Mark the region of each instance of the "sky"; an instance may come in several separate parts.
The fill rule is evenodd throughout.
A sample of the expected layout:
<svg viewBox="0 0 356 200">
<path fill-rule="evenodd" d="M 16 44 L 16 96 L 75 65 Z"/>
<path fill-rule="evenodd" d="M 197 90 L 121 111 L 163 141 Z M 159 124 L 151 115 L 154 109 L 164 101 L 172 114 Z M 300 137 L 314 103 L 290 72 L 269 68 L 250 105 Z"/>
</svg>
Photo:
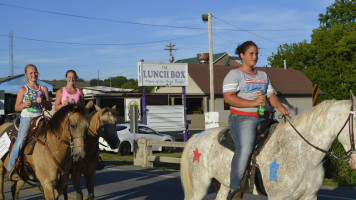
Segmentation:
<svg viewBox="0 0 356 200">
<path fill-rule="evenodd" d="M 80 78 L 88 81 L 99 77 L 102 80 L 117 76 L 124 76 L 130 79 L 138 79 L 137 64 L 142 58 L 146 62 L 169 62 L 169 51 L 164 49 L 172 42 L 176 50 L 172 52 L 175 60 L 196 57 L 197 53 L 209 53 L 209 44 L 208 23 L 204 23 L 201 18 L 202 14 L 212 13 L 213 54 L 226 52 L 233 56 L 237 45 L 249 40 L 255 41 L 259 48 L 259 59 L 256 66 L 269 66 L 267 58 L 277 51 L 279 45 L 301 42 L 306 39 L 309 43 L 312 30 L 319 26 L 318 17 L 320 13 L 325 14 L 326 8 L 332 4 L 333 0 L 248 0 L 243 1 L 229 0 L 222 1 L 200 0 L 136 0 L 132 1 L 122 0 L 70 0 L 52 1 L 38 0 L 34 1 L 22 0 L 0 0 L 0 77 L 5 77 L 24 73 L 24 65 L 31 63 L 37 66 L 41 80 L 63 80 L 67 70 L 74 69 Z M 14 69 L 10 68 L 11 52 L 12 52 Z"/>
</svg>

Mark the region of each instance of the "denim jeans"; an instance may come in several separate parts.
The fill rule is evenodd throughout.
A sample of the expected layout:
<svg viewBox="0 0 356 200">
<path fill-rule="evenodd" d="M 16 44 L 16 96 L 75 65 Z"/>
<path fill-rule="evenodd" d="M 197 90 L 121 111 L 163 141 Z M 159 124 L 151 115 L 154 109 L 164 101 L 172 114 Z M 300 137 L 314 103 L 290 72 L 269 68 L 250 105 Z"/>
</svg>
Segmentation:
<svg viewBox="0 0 356 200">
<path fill-rule="evenodd" d="M 235 150 L 234 155 L 232 159 L 231 165 L 230 182 L 230 188 L 236 190 L 240 184 L 244 174 L 249 158 L 253 151 L 256 135 L 256 128 L 258 124 L 262 121 L 263 118 L 244 115 L 234 114 L 229 115 L 229 123 L 231 135 L 235 145 Z"/>
<path fill-rule="evenodd" d="M 30 123 L 33 118 L 34 117 L 21 117 L 19 126 L 18 135 L 13 147 L 12 151 L 10 153 L 9 164 L 8 162 L 7 170 L 10 171 L 14 165 L 19 155 L 20 152 L 21 154 L 22 149 L 26 142 L 26 141 L 30 126 Z"/>
</svg>

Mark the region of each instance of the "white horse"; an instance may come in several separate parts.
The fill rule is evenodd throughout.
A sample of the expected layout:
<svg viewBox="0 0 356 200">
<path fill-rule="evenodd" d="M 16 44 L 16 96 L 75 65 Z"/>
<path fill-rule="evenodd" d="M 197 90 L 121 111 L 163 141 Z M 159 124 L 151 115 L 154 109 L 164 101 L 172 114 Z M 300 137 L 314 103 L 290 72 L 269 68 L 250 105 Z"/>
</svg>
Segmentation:
<svg viewBox="0 0 356 200">
<path fill-rule="evenodd" d="M 279 123 L 268 141 L 263 148 L 262 152 L 256 157 L 256 163 L 261 172 L 264 186 L 269 199 L 293 200 L 297 199 L 310 200 L 308 199 L 317 200 L 316 194 L 322 185 L 324 174 L 324 169 L 322 163 L 325 154 L 311 146 L 299 136 L 289 123 Z M 201 200 L 207 193 L 212 180 L 215 179 L 220 182 L 221 186 L 217 194 L 216 199 L 222 199 L 226 200 L 229 189 L 230 179 L 231 162 L 233 155 L 232 151 L 221 146 L 218 142 L 217 135 L 225 128 L 218 128 L 208 129 L 201 133 L 193 136 L 187 143 L 181 159 L 181 180 L 184 190 L 186 200 Z M 348 100 L 337 101 L 333 100 L 329 100 L 323 102 L 309 111 L 293 118 L 290 121 L 303 136 L 308 141 L 319 148 L 328 150 L 336 138 L 341 142 L 346 152 L 352 148 L 348 124 L 343 130 L 342 127 L 348 118 L 351 119 L 348 123 L 354 125 L 349 129 L 355 129 L 356 123 L 354 112 L 351 112 L 352 101 Z M 351 168 L 356 169 L 356 152 L 354 151 L 349 154 Z M 356 100 L 354 95 L 351 92 L 351 96 Z M 337 134 L 342 129 L 340 135 Z M 352 142 L 355 143 L 354 137 Z"/>
</svg>

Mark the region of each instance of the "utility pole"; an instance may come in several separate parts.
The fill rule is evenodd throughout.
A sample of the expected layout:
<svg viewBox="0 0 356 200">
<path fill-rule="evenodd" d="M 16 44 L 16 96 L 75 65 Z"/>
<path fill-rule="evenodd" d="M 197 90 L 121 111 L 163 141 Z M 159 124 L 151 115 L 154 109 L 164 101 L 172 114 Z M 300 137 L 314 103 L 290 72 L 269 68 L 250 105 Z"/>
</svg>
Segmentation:
<svg viewBox="0 0 356 200">
<path fill-rule="evenodd" d="M 215 112 L 215 106 L 214 101 L 215 97 L 214 86 L 214 79 L 213 52 L 212 33 L 212 15 L 213 14 L 210 13 L 206 14 L 202 14 L 202 19 L 204 22 L 208 21 L 209 37 L 209 64 L 210 84 L 210 103 L 209 112 L 205 113 L 205 129 L 216 127 L 219 127 L 219 112 Z"/>
<path fill-rule="evenodd" d="M 173 45 L 171 41 L 170 44 L 165 47 L 168 47 L 163 50 L 169 50 L 170 52 L 170 58 L 169 59 L 170 63 L 173 63 L 174 59 L 173 55 L 172 54 L 173 49 L 174 50 L 178 50 L 176 49 L 172 48 L 176 46 L 174 43 Z"/>
<path fill-rule="evenodd" d="M 211 17 L 212 19 L 212 14 L 210 13 L 206 14 L 204 14 L 202 15 L 202 19 L 204 22 L 208 21 L 209 37 L 209 63 L 210 81 L 210 112 L 214 112 L 215 111 L 214 100 L 215 96 L 214 91 L 214 77 L 213 58 L 213 53 L 212 34 L 212 22 Z"/>
<path fill-rule="evenodd" d="M 10 75 L 13 76 L 14 63 L 13 58 L 13 39 L 14 41 L 13 31 L 10 32 L 9 45 L 9 59 Z"/>
</svg>

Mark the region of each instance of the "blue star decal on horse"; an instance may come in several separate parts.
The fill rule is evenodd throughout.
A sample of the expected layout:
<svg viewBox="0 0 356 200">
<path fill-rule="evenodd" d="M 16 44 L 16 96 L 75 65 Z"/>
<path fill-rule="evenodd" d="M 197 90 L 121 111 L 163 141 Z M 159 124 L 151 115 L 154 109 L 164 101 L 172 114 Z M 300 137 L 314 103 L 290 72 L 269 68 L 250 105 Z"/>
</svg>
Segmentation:
<svg viewBox="0 0 356 200">
<path fill-rule="evenodd" d="M 271 183 L 274 179 L 275 182 L 277 182 L 277 171 L 279 167 L 279 164 L 276 163 L 276 159 L 275 157 L 273 163 L 270 163 L 269 165 L 270 171 L 270 175 L 269 179 Z"/>
</svg>

